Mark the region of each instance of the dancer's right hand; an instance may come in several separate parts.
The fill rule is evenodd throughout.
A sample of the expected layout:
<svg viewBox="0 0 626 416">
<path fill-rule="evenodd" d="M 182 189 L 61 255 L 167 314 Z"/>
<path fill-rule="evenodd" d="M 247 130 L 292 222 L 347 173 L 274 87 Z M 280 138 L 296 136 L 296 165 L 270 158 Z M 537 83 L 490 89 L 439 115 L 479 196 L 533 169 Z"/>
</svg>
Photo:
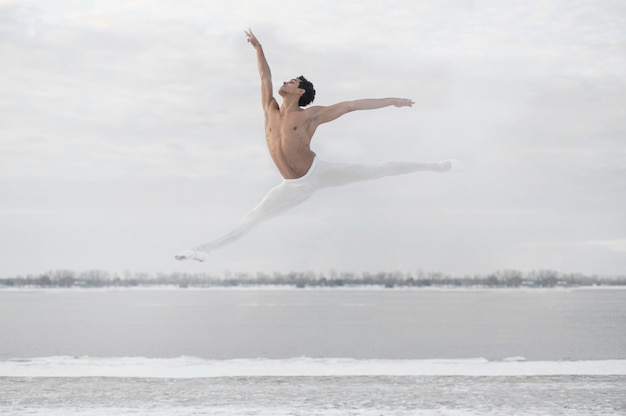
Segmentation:
<svg viewBox="0 0 626 416">
<path fill-rule="evenodd" d="M 244 31 L 246 35 L 247 39 L 248 42 L 256 49 L 260 44 L 258 40 L 254 34 L 252 33 L 251 29 L 246 30 L 248 31 Z"/>
</svg>

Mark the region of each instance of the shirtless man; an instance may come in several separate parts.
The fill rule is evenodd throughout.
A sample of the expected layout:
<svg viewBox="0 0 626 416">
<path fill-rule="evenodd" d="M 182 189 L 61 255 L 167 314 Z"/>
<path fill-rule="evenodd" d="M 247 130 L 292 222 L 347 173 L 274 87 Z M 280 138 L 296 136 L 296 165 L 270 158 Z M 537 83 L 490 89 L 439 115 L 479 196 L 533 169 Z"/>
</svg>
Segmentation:
<svg viewBox="0 0 626 416">
<path fill-rule="evenodd" d="M 312 84 L 302 76 L 284 82 L 277 91 L 282 98 L 282 106 L 274 99 L 271 72 L 260 43 L 251 30 L 245 32 L 248 41 L 256 50 L 258 69 L 261 80 L 261 93 L 262 105 L 265 117 L 265 135 L 270 154 L 284 181 L 270 190 L 256 207 L 249 211 L 232 231 L 214 241 L 180 253 L 175 256 L 178 260 L 192 259 L 204 262 L 210 251 L 239 238 L 257 224 L 302 203 L 318 190 L 325 188 L 343 185 L 354 182 L 421 171 L 447 171 L 455 167 L 456 162 L 452 160 L 437 162 L 390 162 L 359 164 L 321 161 L 310 148 L 310 143 L 318 126 L 336 119 L 352 111 L 375 109 L 391 106 L 400 107 L 411 107 L 414 103 L 411 99 L 401 98 L 362 99 L 342 102 L 328 106 L 313 106 L 303 110 L 315 98 L 315 91 Z"/>
</svg>

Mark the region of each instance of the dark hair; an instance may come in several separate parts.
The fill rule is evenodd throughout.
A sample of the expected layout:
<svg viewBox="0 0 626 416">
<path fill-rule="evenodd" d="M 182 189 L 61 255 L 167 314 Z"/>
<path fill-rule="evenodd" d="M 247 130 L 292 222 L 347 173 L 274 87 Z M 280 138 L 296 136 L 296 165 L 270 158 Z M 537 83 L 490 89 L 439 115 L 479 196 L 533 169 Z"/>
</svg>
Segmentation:
<svg viewBox="0 0 626 416">
<path fill-rule="evenodd" d="M 313 84 L 309 81 L 302 75 L 297 78 L 300 82 L 298 87 L 305 90 L 305 93 L 300 97 L 298 105 L 303 107 L 309 104 L 314 101 L 315 95 L 315 90 Z"/>
</svg>

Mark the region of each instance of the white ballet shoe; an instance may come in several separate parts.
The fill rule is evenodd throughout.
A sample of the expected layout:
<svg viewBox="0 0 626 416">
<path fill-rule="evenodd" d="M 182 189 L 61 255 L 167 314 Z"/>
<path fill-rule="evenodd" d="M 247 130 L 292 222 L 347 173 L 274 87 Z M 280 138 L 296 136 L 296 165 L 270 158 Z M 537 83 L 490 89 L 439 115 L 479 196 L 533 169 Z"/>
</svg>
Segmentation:
<svg viewBox="0 0 626 416">
<path fill-rule="evenodd" d="M 207 261 L 208 255 L 205 253 L 194 250 L 186 250 L 175 255 L 175 258 L 180 261 L 187 260 L 195 260 L 201 262 Z"/>
</svg>

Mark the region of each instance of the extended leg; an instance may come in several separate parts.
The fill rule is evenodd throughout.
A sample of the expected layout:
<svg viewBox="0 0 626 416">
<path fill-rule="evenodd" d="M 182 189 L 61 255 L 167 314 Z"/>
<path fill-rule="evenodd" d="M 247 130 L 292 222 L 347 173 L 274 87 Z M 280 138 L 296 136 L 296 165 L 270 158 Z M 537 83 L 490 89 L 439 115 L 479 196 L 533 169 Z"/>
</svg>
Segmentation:
<svg viewBox="0 0 626 416">
<path fill-rule="evenodd" d="M 382 177 L 400 175 L 423 171 L 429 171 L 442 172 L 452 170 L 459 167 L 459 163 L 453 159 L 437 162 L 417 162 L 395 161 L 368 163 L 351 163 L 319 161 L 317 170 L 316 181 L 316 189 L 346 185 L 350 183 L 377 179 Z"/>
<path fill-rule="evenodd" d="M 312 188 L 306 184 L 295 181 L 286 181 L 271 189 L 255 207 L 247 213 L 231 231 L 219 238 L 209 243 L 197 247 L 192 250 L 185 251 L 175 255 L 176 259 L 181 260 L 191 259 L 200 261 L 204 261 L 210 251 L 214 249 L 232 242 L 240 238 L 255 226 L 264 221 L 288 210 L 298 205 L 303 202 L 311 196 L 313 192 Z"/>
</svg>

